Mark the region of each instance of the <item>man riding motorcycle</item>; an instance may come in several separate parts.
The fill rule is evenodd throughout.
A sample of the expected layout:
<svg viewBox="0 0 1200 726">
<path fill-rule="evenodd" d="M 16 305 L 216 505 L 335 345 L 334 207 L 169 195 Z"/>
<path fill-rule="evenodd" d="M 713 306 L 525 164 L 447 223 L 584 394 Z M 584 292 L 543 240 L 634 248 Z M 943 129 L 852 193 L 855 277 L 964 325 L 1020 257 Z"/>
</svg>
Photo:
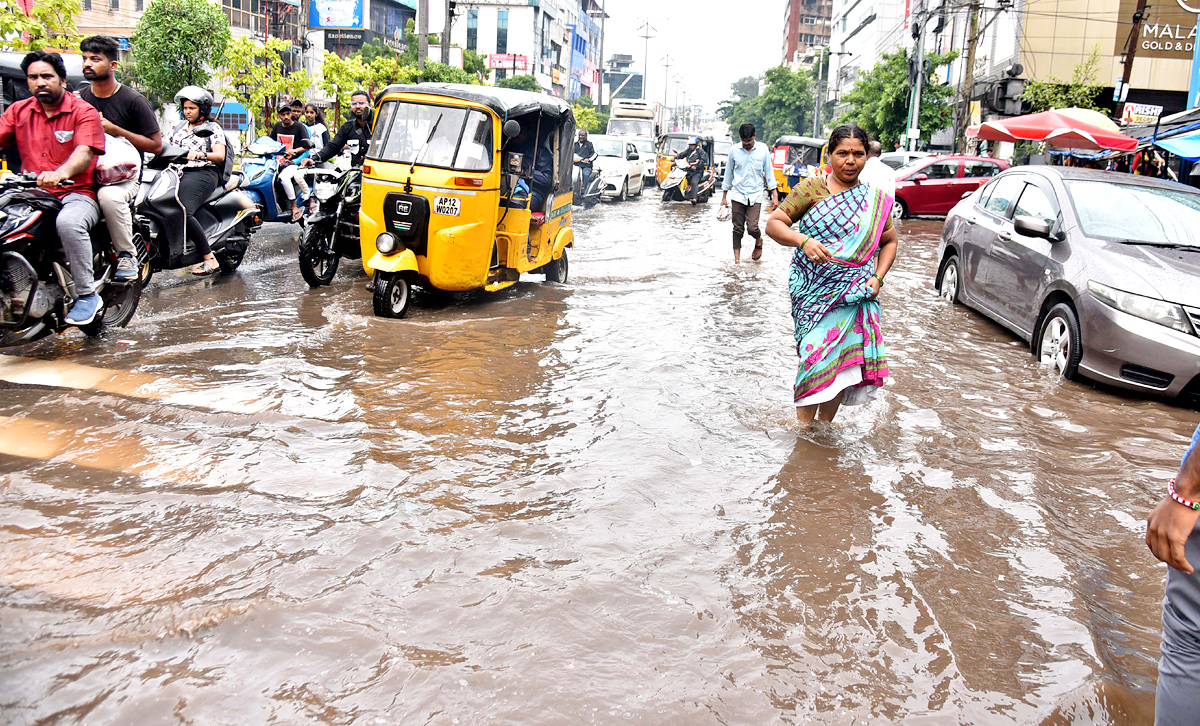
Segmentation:
<svg viewBox="0 0 1200 726">
<path fill-rule="evenodd" d="M 366 91 L 357 90 L 352 93 L 350 103 L 352 118 L 341 125 L 334 137 L 326 144 L 301 162 L 302 167 L 317 163 L 324 163 L 340 153 L 349 145 L 352 167 L 361 167 L 365 157 L 372 133 L 372 118 L 370 98 Z"/>
<path fill-rule="evenodd" d="M 580 168 L 582 181 L 581 190 L 587 190 L 594 162 L 599 157 L 593 145 L 588 139 L 587 130 L 580 129 L 578 133 L 578 140 L 574 146 L 575 165 Z"/>
<path fill-rule="evenodd" d="M 102 298 L 96 293 L 93 275 L 90 230 L 100 219 L 94 175 L 97 157 L 105 151 L 105 138 L 100 115 L 94 107 L 67 91 L 65 64 L 59 54 L 33 50 L 25 56 L 21 63 L 32 97 L 13 103 L 0 118 L 0 149 L 16 143 L 22 162 L 23 171 L 37 173 L 37 185 L 62 201 L 62 210 L 57 214 L 56 230 L 68 263 L 75 289 L 76 298 L 66 318 L 67 325 L 82 326 L 91 323 L 100 310 Z M 70 180 L 72 186 L 64 187 L 60 183 Z"/>
<path fill-rule="evenodd" d="M 677 154 L 675 158 L 685 160 L 688 169 L 687 176 L 688 188 L 684 199 L 694 199 L 708 162 L 705 152 L 699 145 L 699 139 L 694 136 L 689 138 L 688 147 Z"/>
</svg>

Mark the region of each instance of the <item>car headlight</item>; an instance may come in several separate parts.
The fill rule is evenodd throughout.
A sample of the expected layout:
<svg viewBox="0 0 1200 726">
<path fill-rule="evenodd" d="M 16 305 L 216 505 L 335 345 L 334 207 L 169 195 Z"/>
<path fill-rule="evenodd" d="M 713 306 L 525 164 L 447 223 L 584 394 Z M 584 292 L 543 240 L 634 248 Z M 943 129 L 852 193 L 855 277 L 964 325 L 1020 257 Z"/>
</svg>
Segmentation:
<svg viewBox="0 0 1200 726">
<path fill-rule="evenodd" d="M 396 237 L 390 233 L 384 232 L 378 236 L 376 242 L 377 250 L 384 255 L 389 255 L 395 252 L 398 247 L 398 241 Z"/>
<path fill-rule="evenodd" d="M 1196 334 L 1181 305 L 1118 290 L 1094 281 L 1088 281 L 1088 290 L 1095 298 L 1116 309 L 1131 315 L 1172 328 L 1186 334 Z"/>
</svg>

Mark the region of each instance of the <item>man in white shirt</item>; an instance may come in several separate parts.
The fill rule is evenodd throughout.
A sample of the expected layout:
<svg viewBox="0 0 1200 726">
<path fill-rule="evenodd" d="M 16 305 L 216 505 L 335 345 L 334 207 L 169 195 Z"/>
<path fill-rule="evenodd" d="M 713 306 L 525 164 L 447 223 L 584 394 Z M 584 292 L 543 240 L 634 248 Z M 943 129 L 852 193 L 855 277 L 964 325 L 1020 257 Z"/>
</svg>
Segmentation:
<svg viewBox="0 0 1200 726">
<path fill-rule="evenodd" d="M 882 190 L 891 197 L 895 198 L 895 171 L 880 160 L 882 149 L 880 142 L 873 139 L 869 144 L 868 157 L 858 178 L 863 182 Z"/>
<path fill-rule="evenodd" d="M 762 255 L 762 238 L 759 225 L 761 205 L 765 190 L 770 189 L 772 196 L 772 206 L 778 206 L 777 184 L 771 164 L 770 152 L 766 145 L 755 140 L 756 130 L 752 123 L 744 123 L 739 128 L 740 145 L 731 147 L 728 155 L 727 166 L 722 186 L 723 191 L 721 206 L 728 206 L 728 197 L 732 191 L 733 250 L 735 263 L 740 263 L 741 241 L 744 233 L 747 229 L 756 242 L 751 258 L 758 261 Z"/>
</svg>

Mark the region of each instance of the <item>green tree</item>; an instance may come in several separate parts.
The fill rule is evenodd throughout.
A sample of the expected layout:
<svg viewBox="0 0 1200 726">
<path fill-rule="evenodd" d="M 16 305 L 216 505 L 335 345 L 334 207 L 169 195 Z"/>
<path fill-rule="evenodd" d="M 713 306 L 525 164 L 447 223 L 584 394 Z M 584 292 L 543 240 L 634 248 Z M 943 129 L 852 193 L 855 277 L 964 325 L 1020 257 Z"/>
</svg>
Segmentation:
<svg viewBox="0 0 1200 726">
<path fill-rule="evenodd" d="M 1036 111 L 1076 107 L 1100 111 L 1101 109 L 1096 102 L 1102 88 L 1097 81 L 1099 65 L 1099 44 L 1092 48 L 1088 57 L 1074 68 L 1072 79 L 1069 83 L 1050 75 L 1043 80 L 1034 79 L 1029 82 L 1020 98 L 1032 104 Z"/>
<path fill-rule="evenodd" d="M 132 55 L 132 68 L 129 75 L 157 107 L 168 101 L 185 85 L 205 86 L 212 76 L 209 68 L 219 63 L 230 40 L 228 21 L 220 5 L 204 0 L 153 0 L 138 23 L 131 41 Z"/>
<path fill-rule="evenodd" d="M 348 108 L 351 93 L 357 89 L 369 90 L 369 69 L 358 55 L 342 58 L 333 53 L 326 51 L 324 55 L 319 84 L 319 88 L 328 96 L 333 97 L 335 105 L 333 119 L 342 119 L 343 108 Z"/>
<path fill-rule="evenodd" d="M 738 103 L 755 98 L 759 95 L 760 76 L 746 76 L 735 81 L 731 86 L 731 90 L 733 94 L 733 100 Z"/>
<path fill-rule="evenodd" d="M 291 42 L 275 37 L 268 38 L 265 45 L 246 35 L 228 43 L 223 56 L 224 93 L 244 104 L 252 114 L 257 109 L 265 128 L 269 128 L 272 124 L 274 113 L 273 100 L 281 94 L 299 97 L 312 85 L 312 79 L 304 72 L 286 75 L 280 54 L 291 49 Z"/>
<path fill-rule="evenodd" d="M 880 140 L 886 149 L 899 141 L 907 129 L 911 88 L 908 75 L 909 58 L 907 49 L 884 54 L 874 67 L 860 75 L 852 89 L 841 100 L 851 108 L 837 123 L 854 123 L 865 129 L 871 137 Z M 923 86 L 918 126 L 921 131 L 921 138 L 928 141 L 932 134 L 950 125 L 953 120 L 953 110 L 950 100 L 956 91 L 952 86 L 935 81 L 933 77 L 939 67 L 946 65 L 958 57 L 958 50 L 945 54 L 927 53 L 924 65 L 926 76 Z"/>
<path fill-rule="evenodd" d="M 480 55 L 474 51 L 468 49 L 463 52 L 463 66 L 465 71 L 475 76 L 477 83 L 481 83 L 489 78 L 490 72 L 486 65 L 485 57 Z"/>
<path fill-rule="evenodd" d="M 593 105 L 580 103 L 581 98 L 588 98 L 589 102 L 591 98 L 585 96 L 577 99 L 573 107 L 577 128 L 586 130 L 590 133 L 599 133 L 603 131 L 604 127 L 600 125 L 600 121 L 597 113 Z"/>
<path fill-rule="evenodd" d="M 438 82 L 479 85 L 474 75 L 455 66 L 427 60 L 421 80 L 428 82 Z M 414 65 L 412 71 L 417 72 Z"/>
<path fill-rule="evenodd" d="M 742 78 L 731 86 L 733 96 L 718 107 L 718 114 L 728 122 L 731 136 L 736 135 L 737 128 L 744 123 L 754 123 L 759 140 L 769 144 L 779 136 L 787 134 L 803 134 L 805 129 L 812 130 L 815 90 L 814 69 L 804 68 L 794 71 L 785 65 L 769 69 L 764 75 L 762 93 L 758 94 L 759 80 L 753 77 Z"/>
<path fill-rule="evenodd" d="M 33 50 L 53 49 L 75 52 L 82 37 L 77 31 L 76 17 L 82 8 L 78 0 L 38 0 L 27 13 L 16 0 L 0 0 L 0 50 L 22 52 Z"/>
<path fill-rule="evenodd" d="M 542 92 L 542 88 L 534 76 L 526 74 L 512 76 L 501 80 L 497 82 L 496 86 L 504 88 L 509 88 L 529 91 L 534 92 Z"/>
</svg>

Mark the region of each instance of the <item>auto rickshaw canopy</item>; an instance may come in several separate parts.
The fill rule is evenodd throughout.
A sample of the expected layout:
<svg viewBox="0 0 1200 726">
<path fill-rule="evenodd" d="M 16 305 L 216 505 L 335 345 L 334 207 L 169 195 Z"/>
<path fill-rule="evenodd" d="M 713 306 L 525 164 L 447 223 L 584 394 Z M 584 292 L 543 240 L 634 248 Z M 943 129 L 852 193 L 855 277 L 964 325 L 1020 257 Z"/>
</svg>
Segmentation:
<svg viewBox="0 0 1200 726">
<path fill-rule="evenodd" d="M 572 113 L 571 106 L 561 99 L 545 94 L 513 89 L 464 84 L 438 83 L 427 82 L 418 84 L 394 84 L 387 87 L 378 95 L 378 99 L 392 93 L 417 93 L 438 96 L 477 103 L 490 109 L 503 119 L 538 112 L 554 118 L 559 118 Z"/>
</svg>

